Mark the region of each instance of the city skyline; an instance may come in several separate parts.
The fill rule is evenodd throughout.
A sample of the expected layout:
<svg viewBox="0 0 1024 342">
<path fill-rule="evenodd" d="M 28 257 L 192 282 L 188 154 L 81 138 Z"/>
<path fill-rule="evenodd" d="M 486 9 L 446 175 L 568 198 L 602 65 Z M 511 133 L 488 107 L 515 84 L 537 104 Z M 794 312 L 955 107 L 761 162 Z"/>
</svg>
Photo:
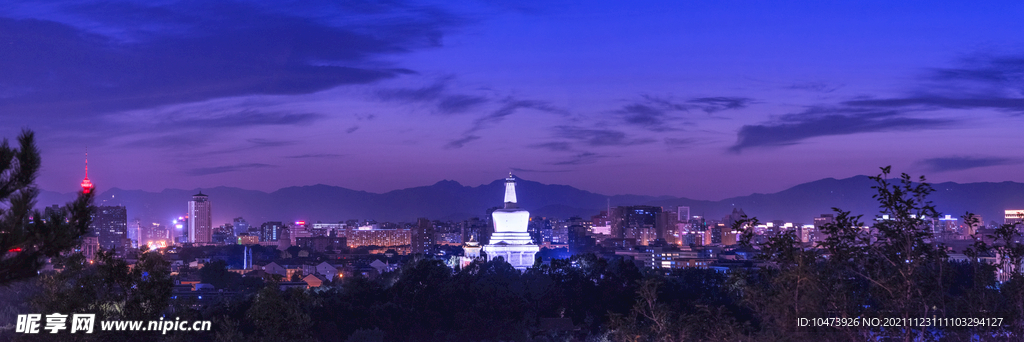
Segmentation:
<svg viewBox="0 0 1024 342">
<path fill-rule="evenodd" d="M 503 1 L 373 0 L 241 1 L 47 0 L 0 2 L 0 256 L 0 340 L 505 341 L 1018 340 L 1024 333 L 1024 153 L 1019 149 L 1024 110 L 1024 2 L 753 1 Z"/>
<path fill-rule="evenodd" d="M 531 180 L 607 194 L 666 195 L 713 200 L 754 193 L 771 193 L 813 180 L 876 174 L 878 166 L 893 165 L 895 171 L 928 176 L 932 182 L 1024 181 L 1024 153 L 1005 148 L 1019 140 L 1015 127 L 1024 109 L 1021 37 L 1023 4 L 1011 3 L 914 5 L 880 2 L 845 4 L 670 3 L 506 4 L 400 2 L 385 4 L 310 2 L 296 4 L 80 2 L 0 5 L 0 38 L 9 47 L 0 52 L 0 134 L 12 139 L 21 128 L 36 130 L 43 157 L 40 188 L 64 193 L 78 190 L 86 147 L 91 154 L 90 177 L 100 192 L 114 187 L 152 191 L 230 186 L 265 191 L 319 183 L 379 193 L 452 179 L 467 185 L 485 184 L 510 170 Z"/>
</svg>

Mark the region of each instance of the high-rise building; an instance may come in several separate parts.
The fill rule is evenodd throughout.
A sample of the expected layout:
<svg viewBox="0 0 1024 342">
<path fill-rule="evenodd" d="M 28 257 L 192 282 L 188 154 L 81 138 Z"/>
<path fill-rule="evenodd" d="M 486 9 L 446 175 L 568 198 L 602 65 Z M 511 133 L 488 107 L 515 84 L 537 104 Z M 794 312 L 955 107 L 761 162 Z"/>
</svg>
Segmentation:
<svg viewBox="0 0 1024 342">
<path fill-rule="evenodd" d="M 572 223 L 568 221 L 558 221 L 551 224 L 548 235 L 543 240 L 552 244 L 568 244 L 569 227 L 570 227 Z"/>
<path fill-rule="evenodd" d="M 530 218 L 529 212 L 518 207 L 514 176 L 510 173 L 505 183 L 504 207 L 493 211 L 491 215 L 494 223 L 494 232 L 491 236 L 488 244 L 483 247 L 483 251 L 492 259 L 500 256 L 515 268 L 519 270 L 524 270 L 534 264 L 534 258 L 540 247 L 534 244 L 527 230 Z"/>
<path fill-rule="evenodd" d="M 1018 209 L 1014 210 L 1004 210 L 1004 224 L 1013 224 L 1020 223 L 1024 222 L 1024 209 Z"/>
<path fill-rule="evenodd" d="M 62 207 L 59 206 L 55 204 L 44 208 L 43 217 L 44 220 L 48 220 L 55 215 L 59 217 L 66 216 L 65 212 Z"/>
<path fill-rule="evenodd" d="M 123 206 L 98 206 L 94 212 L 92 222 L 90 225 L 90 234 L 98 238 L 98 246 L 103 249 L 115 249 L 119 252 L 124 252 L 124 242 L 127 238 L 127 219 L 126 208 Z"/>
<path fill-rule="evenodd" d="M 818 217 L 813 218 L 815 228 L 820 230 L 822 227 L 826 225 L 834 222 L 834 215 L 832 214 L 822 214 Z"/>
<path fill-rule="evenodd" d="M 411 244 L 411 253 L 418 254 L 432 254 L 434 245 L 435 231 L 433 224 L 428 218 L 419 218 L 417 221 L 417 225 L 412 229 Z"/>
<path fill-rule="evenodd" d="M 678 244 L 678 234 L 677 230 L 678 216 L 678 212 L 666 210 L 658 214 L 656 228 L 657 239 L 662 239 L 665 243 Z"/>
<path fill-rule="evenodd" d="M 690 214 L 690 208 L 687 206 L 679 206 L 677 209 L 677 221 L 680 222 L 687 222 L 691 219 Z"/>
<path fill-rule="evenodd" d="M 816 242 L 823 241 L 828 238 L 828 234 L 825 233 L 822 228 L 827 225 L 835 223 L 835 219 L 833 214 L 822 214 L 818 217 L 813 218 L 813 230 L 808 239 L 809 242 Z"/>
<path fill-rule="evenodd" d="M 194 195 L 191 201 L 188 201 L 188 242 L 193 243 L 208 243 L 212 242 L 212 222 L 211 203 L 207 195 L 201 193 L 201 190 L 198 194 Z"/>
<path fill-rule="evenodd" d="M 188 231 L 187 226 L 188 220 L 187 216 L 179 216 L 178 219 L 174 219 L 171 223 L 172 226 L 168 228 L 170 232 L 172 243 L 188 243 Z"/>
<path fill-rule="evenodd" d="M 144 245 L 161 247 L 165 247 L 173 244 L 172 237 L 170 233 L 172 230 L 168 229 L 170 226 L 162 226 L 158 223 L 149 223 L 146 228 L 142 229 L 142 238 L 139 242 L 140 246 Z"/>
<path fill-rule="evenodd" d="M 610 217 L 611 207 L 607 210 L 603 210 L 597 215 L 591 216 L 591 221 L 592 233 L 596 234 L 611 235 L 611 224 Z"/>
<path fill-rule="evenodd" d="M 273 222 L 266 222 L 261 225 L 259 233 L 260 241 L 279 241 L 284 226 L 283 222 L 277 221 Z"/>
<path fill-rule="evenodd" d="M 233 219 L 234 234 L 237 235 L 243 233 L 248 233 L 250 226 L 247 222 L 243 217 L 237 217 Z"/>
<path fill-rule="evenodd" d="M 728 216 L 723 217 L 722 222 L 725 225 L 730 228 L 732 228 L 736 222 L 743 220 L 746 215 L 744 211 L 740 208 L 733 208 L 732 212 Z"/>
<path fill-rule="evenodd" d="M 296 236 L 303 231 L 299 231 L 300 227 L 292 227 L 286 227 L 280 230 L 280 234 L 278 238 L 278 249 L 283 250 L 288 248 L 293 245 Z M 301 237 L 303 238 L 307 238 L 310 236 L 307 234 L 302 234 Z"/>
<path fill-rule="evenodd" d="M 645 244 L 658 238 L 658 218 L 662 211 L 662 207 L 648 206 L 625 206 L 619 207 L 611 208 L 611 232 L 613 238 L 636 239 L 637 243 L 644 240 Z"/>
<path fill-rule="evenodd" d="M 137 218 L 129 222 L 127 232 L 127 237 L 131 242 L 133 248 L 138 248 L 145 244 L 143 241 L 144 239 L 142 232 L 142 225 L 139 219 Z"/>
</svg>

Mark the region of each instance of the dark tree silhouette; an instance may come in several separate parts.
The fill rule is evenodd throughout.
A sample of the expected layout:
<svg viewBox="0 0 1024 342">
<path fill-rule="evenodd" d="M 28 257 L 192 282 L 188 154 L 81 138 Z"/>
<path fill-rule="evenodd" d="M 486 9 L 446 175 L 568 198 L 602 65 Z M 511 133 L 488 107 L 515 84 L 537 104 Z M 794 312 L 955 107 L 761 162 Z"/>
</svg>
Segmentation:
<svg viewBox="0 0 1024 342">
<path fill-rule="evenodd" d="M 20 148 L 16 149 L 9 146 L 6 138 L 0 145 L 0 285 L 36 276 L 39 269 L 45 264 L 46 258 L 54 257 L 75 247 L 79 242 L 80 237 L 87 232 L 93 209 L 92 202 L 93 194 L 80 192 L 76 200 L 45 216 L 34 208 L 39 191 L 34 184 L 41 165 L 40 153 L 35 144 L 34 133 L 25 129 L 18 137 Z"/>
</svg>

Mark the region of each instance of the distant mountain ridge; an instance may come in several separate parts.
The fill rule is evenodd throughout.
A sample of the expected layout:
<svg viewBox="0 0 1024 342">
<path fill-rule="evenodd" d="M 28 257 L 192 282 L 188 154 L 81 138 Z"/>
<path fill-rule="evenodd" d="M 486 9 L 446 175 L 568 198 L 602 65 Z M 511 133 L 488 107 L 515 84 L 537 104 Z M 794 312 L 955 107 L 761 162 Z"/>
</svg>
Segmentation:
<svg viewBox="0 0 1024 342">
<path fill-rule="evenodd" d="M 216 226 L 229 222 L 235 217 L 244 217 L 251 225 L 273 220 L 288 222 L 296 220 L 334 222 L 350 219 L 411 222 L 420 217 L 443 220 L 459 220 L 475 216 L 482 217 L 490 207 L 500 206 L 503 194 L 503 179 L 479 186 L 464 186 L 455 181 L 443 180 L 432 185 L 396 190 L 379 194 L 326 185 L 297 186 L 284 188 L 270 193 L 231 187 L 203 188 L 202 192 L 210 196 Z M 840 180 L 828 178 L 802 184 L 771 194 L 755 194 L 713 201 L 666 196 L 619 195 L 607 196 L 563 185 L 551 185 L 520 179 L 517 186 L 522 206 L 536 216 L 566 218 L 575 215 L 586 217 L 597 214 L 606 207 L 609 200 L 612 206 L 627 205 L 690 206 L 692 215 L 703 215 L 711 219 L 720 219 L 736 207 L 764 221 L 777 220 L 798 223 L 811 223 L 816 216 L 832 212 L 831 208 L 836 207 L 864 215 L 867 221 L 878 211 L 877 204 L 872 198 L 874 182 L 865 175 Z M 1011 182 L 962 184 L 948 182 L 933 184 L 936 191 L 929 197 L 941 212 L 958 217 L 969 210 L 982 216 L 985 222 L 1002 222 L 1003 209 L 1024 209 L 1024 183 Z M 164 223 L 185 213 L 186 201 L 201 190 L 166 189 L 160 192 L 111 188 L 97 195 L 97 205 L 125 205 L 130 219 L 138 218 L 144 222 Z M 69 202 L 75 195 L 42 191 L 37 202 L 39 207 Z"/>
</svg>

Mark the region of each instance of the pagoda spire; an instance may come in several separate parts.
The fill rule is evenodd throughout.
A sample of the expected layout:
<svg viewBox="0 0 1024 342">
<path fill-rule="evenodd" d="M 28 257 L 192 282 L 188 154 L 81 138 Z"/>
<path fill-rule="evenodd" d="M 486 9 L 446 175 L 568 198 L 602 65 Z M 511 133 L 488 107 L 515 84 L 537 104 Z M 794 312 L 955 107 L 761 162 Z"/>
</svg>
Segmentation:
<svg viewBox="0 0 1024 342">
<path fill-rule="evenodd" d="M 517 199 L 515 187 L 515 178 L 510 171 L 508 178 L 505 179 L 505 189 L 504 202 L 506 203 L 506 207 L 509 207 L 510 202 L 513 205 L 517 203 Z"/>
</svg>

